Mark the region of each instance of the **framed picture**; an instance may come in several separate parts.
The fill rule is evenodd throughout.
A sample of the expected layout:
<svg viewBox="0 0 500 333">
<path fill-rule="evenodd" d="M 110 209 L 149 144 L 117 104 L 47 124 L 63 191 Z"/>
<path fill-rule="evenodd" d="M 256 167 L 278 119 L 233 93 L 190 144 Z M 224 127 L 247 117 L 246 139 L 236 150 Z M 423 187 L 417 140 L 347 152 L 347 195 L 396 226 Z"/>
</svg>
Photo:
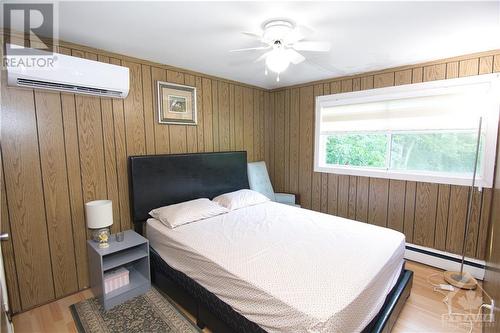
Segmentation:
<svg viewBox="0 0 500 333">
<path fill-rule="evenodd" d="M 196 93 L 196 88 L 194 87 L 158 81 L 157 83 L 158 97 L 158 108 L 159 123 L 166 124 L 195 125 L 197 124 Z"/>
</svg>

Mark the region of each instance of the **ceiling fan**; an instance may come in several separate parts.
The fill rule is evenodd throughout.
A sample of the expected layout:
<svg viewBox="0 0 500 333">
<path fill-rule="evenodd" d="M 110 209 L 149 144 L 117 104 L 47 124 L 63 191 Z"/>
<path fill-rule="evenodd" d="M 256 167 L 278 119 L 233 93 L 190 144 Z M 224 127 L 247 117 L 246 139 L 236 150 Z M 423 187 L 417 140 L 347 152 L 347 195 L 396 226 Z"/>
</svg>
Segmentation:
<svg viewBox="0 0 500 333">
<path fill-rule="evenodd" d="M 263 32 L 258 33 L 242 32 L 245 34 L 256 38 L 266 45 L 262 46 L 239 49 L 232 50 L 229 52 L 235 52 L 261 50 L 269 50 L 254 61 L 256 62 L 265 60 L 265 76 L 270 71 L 277 73 L 277 82 L 281 73 L 286 70 L 291 63 L 296 65 L 307 59 L 297 51 L 303 51 L 326 52 L 330 51 L 330 43 L 322 41 L 311 41 L 305 40 L 308 35 L 312 34 L 311 30 L 303 26 L 297 25 L 292 21 L 287 19 L 272 19 L 264 22 L 261 27 Z"/>
</svg>

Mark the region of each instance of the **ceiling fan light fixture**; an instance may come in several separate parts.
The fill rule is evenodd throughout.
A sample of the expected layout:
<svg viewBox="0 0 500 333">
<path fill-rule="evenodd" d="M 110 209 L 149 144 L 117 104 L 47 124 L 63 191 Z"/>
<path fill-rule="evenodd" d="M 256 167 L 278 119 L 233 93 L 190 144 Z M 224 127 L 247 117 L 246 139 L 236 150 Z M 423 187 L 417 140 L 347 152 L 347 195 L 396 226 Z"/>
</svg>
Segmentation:
<svg viewBox="0 0 500 333">
<path fill-rule="evenodd" d="M 261 26 L 262 33 L 243 33 L 258 39 L 265 46 L 259 46 L 241 49 L 231 50 L 233 52 L 239 51 L 264 50 L 268 50 L 257 58 L 255 62 L 265 61 L 264 75 L 268 75 L 269 70 L 277 74 L 276 81 L 280 82 L 280 74 L 287 70 L 290 64 L 297 65 L 307 60 L 299 51 L 326 52 L 330 50 L 330 43 L 327 42 L 306 40 L 307 36 L 314 32 L 310 29 L 301 25 L 297 25 L 294 21 L 284 18 L 276 18 L 265 21 Z"/>
<path fill-rule="evenodd" d="M 290 63 L 286 53 L 283 49 L 279 48 L 278 48 L 274 50 L 266 57 L 266 64 L 267 68 L 273 72 L 278 73 L 285 71 L 288 67 Z"/>
<path fill-rule="evenodd" d="M 266 21 L 262 24 L 263 34 L 263 41 L 270 43 L 276 40 L 281 40 L 295 28 L 295 23 L 287 19 L 273 19 Z"/>
</svg>

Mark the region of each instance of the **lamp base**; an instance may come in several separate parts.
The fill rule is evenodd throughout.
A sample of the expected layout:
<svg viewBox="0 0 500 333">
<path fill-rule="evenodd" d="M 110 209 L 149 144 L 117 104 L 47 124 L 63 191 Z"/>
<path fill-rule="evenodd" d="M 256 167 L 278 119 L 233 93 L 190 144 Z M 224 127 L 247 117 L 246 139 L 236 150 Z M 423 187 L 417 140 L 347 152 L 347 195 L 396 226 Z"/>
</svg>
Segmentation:
<svg viewBox="0 0 500 333">
<path fill-rule="evenodd" d="M 106 228 L 92 229 L 91 230 L 91 236 L 92 240 L 96 242 L 100 242 L 103 237 L 106 236 L 107 236 L 108 239 L 110 235 L 110 231 L 109 228 L 105 227 Z"/>
<path fill-rule="evenodd" d="M 461 289 L 472 290 L 476 288 L 477 286 L 477 280 L 474 278 L 468 273 L 462 272 L 446 271 L 443 273 L 445 281 L 454 286 Z"/>
<path fill-rule="evenodd" d="M 99 243 L 98 247 L 102 249 L 104 248 L 108 248 L 109 247 L 109 243 L 105 242 L 107 243 L 102 242 L 100 243 Z"/>
<path fill-rule="evenodd" d="M 109 228 L 102 228 L 98 229 L 93 229 L 91 235 L 92 233 L 92 240 L 99 243 L 99 248 L 105 248 L 109 247 L 109 245 L 108 241 L 110 236 L 110 232 Z"/>
</svg>

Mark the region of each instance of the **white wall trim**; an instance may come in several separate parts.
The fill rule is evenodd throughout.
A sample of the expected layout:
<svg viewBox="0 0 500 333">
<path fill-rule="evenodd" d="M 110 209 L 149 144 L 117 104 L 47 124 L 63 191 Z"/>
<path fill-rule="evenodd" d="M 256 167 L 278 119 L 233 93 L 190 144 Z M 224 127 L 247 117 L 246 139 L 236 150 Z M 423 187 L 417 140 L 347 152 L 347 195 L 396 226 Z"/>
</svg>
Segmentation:
<svg viewBox="0 0 500 333">
<path fill-rule="evenodd" d="M 457 259 L 461 259 L 462 256 L 451 253 L 417 245 L 410 243 L 406 243 L 407 246 L 417 249 L 424 250 L 433 254 L 428 254 L 419 252 L 406 248 L 404 258 L 406 259 L 414 261 L 445 270 L 460 271 L 460 263 L 450 259 L 452 258 Z M 482 280 L 484 279 L 485 271 L 484 267 L 486 263 L 484 260 L 480 260 L 473 258 L 465 257 L 466 263 L 464 266 L 464 270 L 468 272 L 477 279 Z M 484 268 L 480 268 L 475 266 L 468 265 L 467 262 L 475 263 L 482 266 Z M 444 258 L 439 256 L 449 257 L 449 259 Z"/>
<path fill-rule="evenodd" d="M 428 172 L 426 173 L 421 173 L 409 171 L 401 171 L 363 167 L 343 166 L 338 165 L 332 166 L 322 166 L 320 165 L 315 167 L 314 172 L 331 173 L 345 175 L 349 175 L 389 179 L 413 181 L 455 185 L 464 186 L 470 186 L 471 182 L 471 176 L 464 176 L 460 177 L 459 175 L 449 176 L 442 174 Z M 481 189 L 484 187 L 491 188 L 491 184 L 487 180 L 483 180 L 480 175 L 477 175 L 475 184 Z"/>
</svg>

